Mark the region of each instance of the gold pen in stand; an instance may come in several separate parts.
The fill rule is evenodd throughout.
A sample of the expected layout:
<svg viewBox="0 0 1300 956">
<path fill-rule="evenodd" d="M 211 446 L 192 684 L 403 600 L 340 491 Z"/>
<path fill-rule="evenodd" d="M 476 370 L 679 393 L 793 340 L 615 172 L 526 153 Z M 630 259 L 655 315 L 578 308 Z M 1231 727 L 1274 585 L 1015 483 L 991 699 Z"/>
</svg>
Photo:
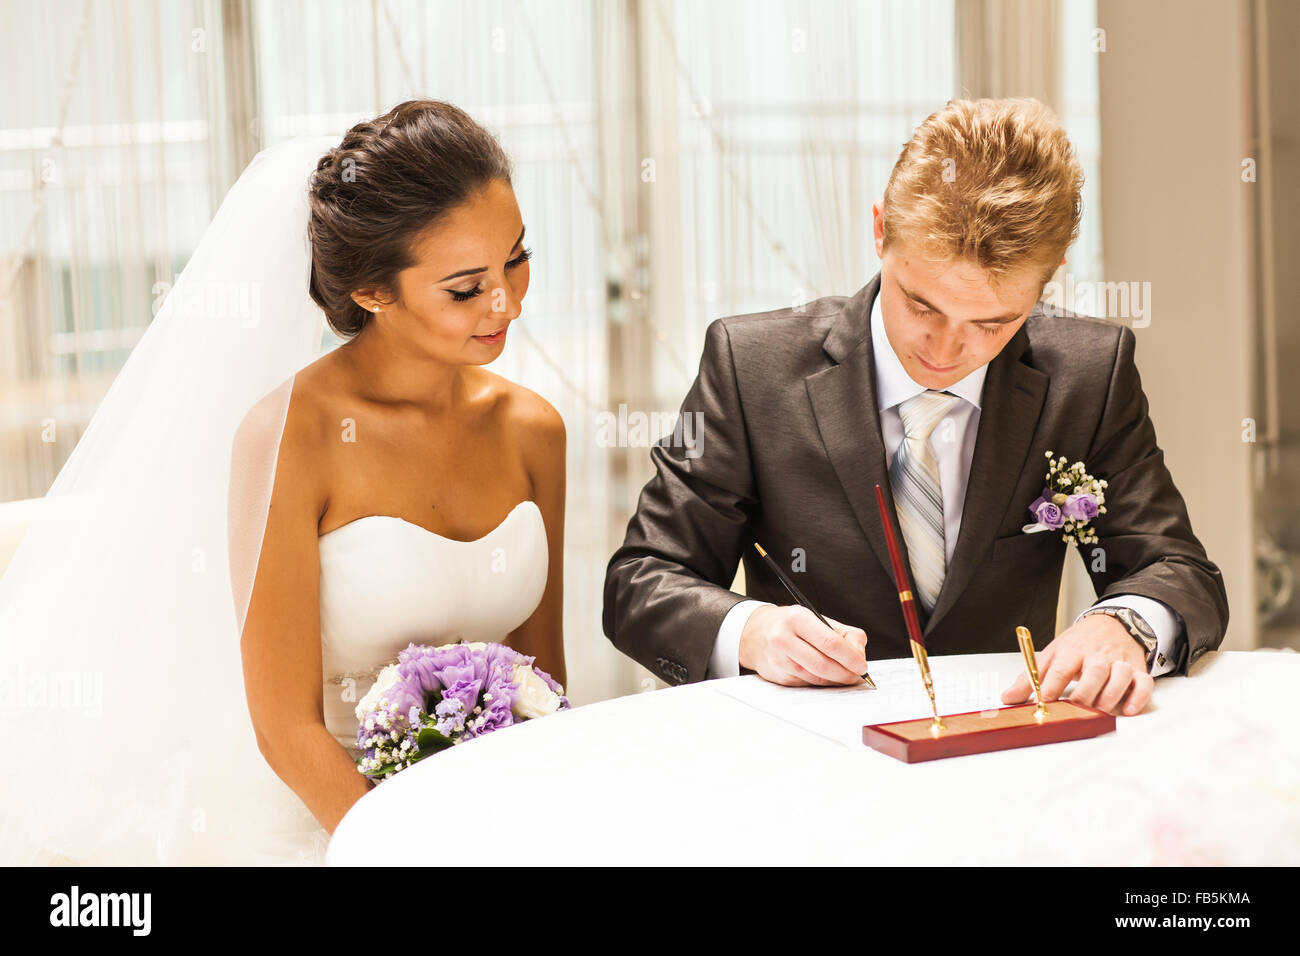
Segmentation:
<svg viewBox="0 0 1300 956">
<path fill-rule="evenodd" d="M 1030 632 L 1025 626 L 1017 626 L 1016 632 L 1027 670 L 1035 692 L 1038 703 L 1035 713 L 1035 718 L 1041 722 L 1047 715 L 1041 687 L 1035 652 Z"/>
<path fill-rule="evenodd" d="M 762 547 L 755 541 L 754 546 L 787 590 L 798 603 L 809 610 L 828 628 L 837 634 L 841 633 L 815 609 L 803 594 Z M 876 690 L 876 686 L 870 677 L 869 673 L 863 673 L 860 678 L 870 687 Z"/>
<path fill-rule="evenodd" d="M 907 585 L 908 581 L 901 553 L 889 517 L 881 486 L 877 483 L 874 487 L 895 581 L 912 651 L 932 706 L 933 718 L 930 732 L 936 737 L 946 728 L 938 712 L 932 677 L 916 610 L 916 601 L 911 590 Z"/>
</svg>

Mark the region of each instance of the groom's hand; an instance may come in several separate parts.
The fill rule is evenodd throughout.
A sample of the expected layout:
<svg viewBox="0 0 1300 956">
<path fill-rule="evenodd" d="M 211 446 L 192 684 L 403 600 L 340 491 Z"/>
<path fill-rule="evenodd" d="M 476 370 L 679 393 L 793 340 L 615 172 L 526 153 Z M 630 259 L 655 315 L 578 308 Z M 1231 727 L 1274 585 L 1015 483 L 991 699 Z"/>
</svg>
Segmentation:
<svg viewBox="0 0 1300 956">
<path fill-rule="evenodd" d="M 1071 680 L 1078 681 L 1068 699 L 1110 713 L 1130 716 L 1141 712 L 1149 701 L 1155 682 L 1148 672 L 1142 648 L 1122 624 L 1109 615 L 1095 614 L 1083 618 L 1055 638 L 1037 657 L 1044 700 L 1057 700 Z M 1023 671 L 1003 693 L 1002 702 L 1009 705 L 1024 702 L 1033 698 L 1033 690 L 1027 673 Z"/>
<path fill-rule="evenodd" d="M 861 629 L 846 626 L 827 618 L 838 631 L 828 628 L 809 610 L 801 606 L 776 606 L 766 605 L 753 610 L 742 631 L 739 649 L 739 663 L 768 681 L 787 686 L 855 685 L 868 670 L 864 651 L 868 636 Z"/>
</svg>

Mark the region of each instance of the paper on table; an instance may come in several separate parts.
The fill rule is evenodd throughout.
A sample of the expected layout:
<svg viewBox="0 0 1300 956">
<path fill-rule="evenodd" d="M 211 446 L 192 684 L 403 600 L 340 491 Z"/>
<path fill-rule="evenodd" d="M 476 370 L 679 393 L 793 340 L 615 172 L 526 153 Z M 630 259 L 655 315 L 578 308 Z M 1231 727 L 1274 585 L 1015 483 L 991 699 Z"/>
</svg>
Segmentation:
<svg viewBox="0 0 1300 956">
<path fill-rule="evenodd" d="M 756 676 L 711 682 L 713 689 L 761 711 L 850 748 L 863 749 L 862 730 L 863 725 L 927 717 L 933 713 L 915 659 L 907 658 L 871 661 L 870 672 L 877 689 L 872 690 L 864 684 L 851 687 L 786 687 L 768 682 Z M 940 715 L 1002 708 L 1001 693 L 1024 667 L 1019 655 L 993 654 L 929 657 L 937 704 Z"/>
</svg>

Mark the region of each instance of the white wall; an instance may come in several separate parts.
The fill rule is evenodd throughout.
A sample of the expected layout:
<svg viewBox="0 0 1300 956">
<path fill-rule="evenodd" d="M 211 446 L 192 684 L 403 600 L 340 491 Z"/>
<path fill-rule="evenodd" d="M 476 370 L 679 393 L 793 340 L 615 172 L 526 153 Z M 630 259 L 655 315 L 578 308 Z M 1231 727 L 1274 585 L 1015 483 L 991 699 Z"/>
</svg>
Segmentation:
<svg viewBox="0 0 1300 956">
<path fill-rule="evenodd" d="M 1151 281 L 1152 309 L 1150 327 L 1136 329 L 1138 363 L 1160 446 L 1188 508 L 1195 533 L 1224 574 L 1232 617 L 1222 649 L 1247 649 L 1256 646 L 1252 547 L 1251 446 L 1242 441 L 1242 419 L 1251 415 L 1252 281 L 1248 211 L 1253 198 L 1240 176 L 1241 160 L 1250 154 L 1247 138 L 1249 67 L 1244 4 L 1218 0 L 1098 0 L 1098 23 L 1105 32 L 1106 52 L 1099 54 L 1103 252 L 1107 281 Z"/>
</svg>

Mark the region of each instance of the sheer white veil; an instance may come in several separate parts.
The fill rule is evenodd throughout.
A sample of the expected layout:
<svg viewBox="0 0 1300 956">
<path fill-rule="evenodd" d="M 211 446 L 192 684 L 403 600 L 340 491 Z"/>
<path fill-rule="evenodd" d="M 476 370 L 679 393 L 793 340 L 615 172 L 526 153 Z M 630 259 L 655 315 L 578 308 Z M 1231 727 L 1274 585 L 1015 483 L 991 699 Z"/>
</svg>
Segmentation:
<svg viewBox="0 0 1300 956">
<path fill-rule="evenodd" d="M 322 353 L 326 317 L 309 297 L 308 180 L 318 161 L 341 137 L 292 140 L 259 153 L 230 191 L 178 281 L 121 371 L 54 484 L 0 584 L 0 732 L 8 761 L 0 780 L 0 863 L 126 864 L 319 862 L 326 834 L 258 753 L 244 695 L 239 647 L 293 374 Z M 231 500 L 232 443 L 246 412 L 261 401 L 253 446 L 242 435 Z"/>
</svg>

